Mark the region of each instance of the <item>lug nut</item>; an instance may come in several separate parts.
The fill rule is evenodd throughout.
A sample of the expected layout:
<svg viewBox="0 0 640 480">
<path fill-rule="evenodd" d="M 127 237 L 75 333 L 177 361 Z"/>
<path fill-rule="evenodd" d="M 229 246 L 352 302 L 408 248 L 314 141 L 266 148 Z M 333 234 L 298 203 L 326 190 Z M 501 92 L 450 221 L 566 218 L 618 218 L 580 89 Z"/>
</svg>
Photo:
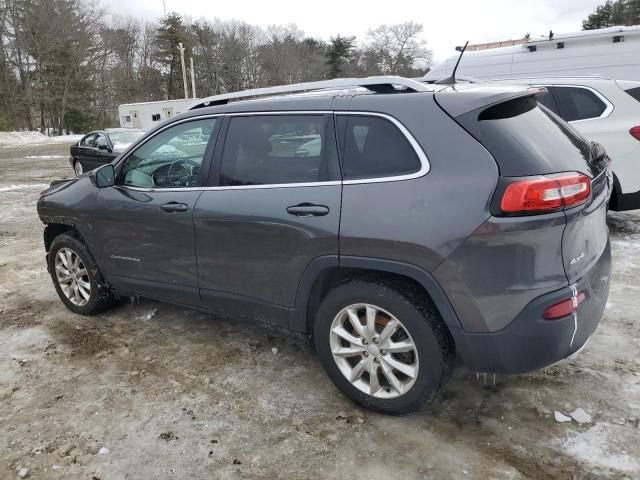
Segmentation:
<svg viewBox="0 0 640 480">
<path fill-rule="evenodd" d="M 377 363 L 381 362 L 380 361 L 379 358 L 375 357 L 377 358 L 374 358 L 374 362 Z"/>
<path fill-rule="evenodd" d="M 364 353 L 364 357 L 368 357 L 369 355 L 369 354 L 366 350 Z"/>
<path fill-rule="evenodd" d="M 362 342 L 363 345 L 368 345 L 368 341 L 365 339 L 363 339 Z"/>
<path fill-rule="evenodd" d="M 376 337 L 373 338 L 373 343 L 376 344 L 378 343 L 378 338 Z"/>
<path fill-rule="evenodd" d="M 380 351 L 381 355 L 386 355 L 386 351 L 384 350 L 382 350 Z"/>
</svg>

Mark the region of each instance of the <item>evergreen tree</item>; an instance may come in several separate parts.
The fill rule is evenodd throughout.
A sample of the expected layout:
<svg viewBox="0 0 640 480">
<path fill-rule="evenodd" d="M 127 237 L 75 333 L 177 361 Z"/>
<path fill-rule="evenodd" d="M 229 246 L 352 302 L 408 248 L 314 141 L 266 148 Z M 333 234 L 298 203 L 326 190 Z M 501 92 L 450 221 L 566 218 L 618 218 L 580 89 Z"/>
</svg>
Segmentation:
<svg viewBox="0 0 640 480">
<path fill-rule="evenodd" d="M 640 24 L 640 0 L 607 0 L 605 3 L 597 7 L 594 13 L 591 14 L 582 22 L 583 30 L 589 30 L 609 27 L 619 25 L 627 26 Z"/>
<path fill-rule="evenodd" d="M 330 43 L 327 50 L 327 65 L 329 66 L 329 70 L 328 74 L 329 78 L 336 78 L 340 76 L 344 73 L 344 65 L 352 56 L 355 43 L 355 37 L 346 37 L 339 35 L 330 39 Z"/>
<path fill-rule="evenodd" d="M 180 15 L 176 13 L 172 13 L 161 20 L 157 33 L 156 41 L 157 45 L 156 58 L 158 62 L 163 68 L 163 76 L 165 80 L 166 98 L 171 99 L 182 98 L 184 95 L 184 87 L 182 74 L 179 44 L 182 43 L 185 48 L 185 58 L 189 58 L 190 54 L 189 37 Z"/>
</svg>

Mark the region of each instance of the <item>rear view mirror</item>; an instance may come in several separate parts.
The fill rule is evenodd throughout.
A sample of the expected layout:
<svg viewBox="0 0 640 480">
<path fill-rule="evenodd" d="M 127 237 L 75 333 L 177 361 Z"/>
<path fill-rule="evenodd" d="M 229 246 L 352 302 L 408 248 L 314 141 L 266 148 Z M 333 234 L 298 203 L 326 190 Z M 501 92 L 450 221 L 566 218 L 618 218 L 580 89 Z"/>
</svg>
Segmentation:
<svg viewBox="0 0 640 480">
<path fill-rule="evenodd" d="M 113 165 L 107 164 L 98 168 L 95 173 L 96 183 L 97 188 L 103 188 L 113 186 L 115 182 L 115 173 Z"/>
</svg>

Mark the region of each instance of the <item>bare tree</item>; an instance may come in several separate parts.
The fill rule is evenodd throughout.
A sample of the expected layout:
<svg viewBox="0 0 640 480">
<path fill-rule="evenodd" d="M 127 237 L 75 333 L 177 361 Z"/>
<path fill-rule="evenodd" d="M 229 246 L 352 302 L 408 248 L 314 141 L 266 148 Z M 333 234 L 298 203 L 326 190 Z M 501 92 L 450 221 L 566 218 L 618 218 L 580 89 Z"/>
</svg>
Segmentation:
<svg viewBox="0 0 640 480">
<path fill-rule="evenodd" d="M 414 22 L 406 22 L 401 24 L 387 25 L 382 25 L 375 29 L 369 31 L 365 50 L 369 50 L 369 57 L 377 57 L 377 63 L 379 71 L 384 74 L 401 75 L 412 75 L 418 70 L 427 68 L 430 64 L 432 56 L 431 51 L 426 48 L 426 40 L 422 39 L 423 26 Z"/>
</svg>

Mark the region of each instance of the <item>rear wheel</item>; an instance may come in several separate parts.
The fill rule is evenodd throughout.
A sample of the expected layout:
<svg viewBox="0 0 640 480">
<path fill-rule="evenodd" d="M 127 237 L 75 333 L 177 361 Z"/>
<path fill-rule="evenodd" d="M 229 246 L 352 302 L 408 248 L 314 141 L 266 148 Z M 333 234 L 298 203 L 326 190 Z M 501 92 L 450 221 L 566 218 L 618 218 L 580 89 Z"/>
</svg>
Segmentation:
<svg viewBox="0 0 640 480">
<path fill-rule="evenodd" d="M 78 176 L 82 175 L 84 171 L 81 162 L 78 160 L 76 160 L 73 166 L 76 176 Z"/>
<path fill-rule="evenodd" d="M 117 303 L 117 298 L 108 288 L 93 258 L 84 243 L 75 236 L 66 233 L 54 238 L 48 256 L 50 274 L 57 292 L 59 296 L 67 308 L 75 313 L 86 315 L 92 315 L 103 311 Z"/>
<path fill-rule="evenodd" d="M 426 303 L 417 292 L 412 292 L 411 288 L 364 280 L 352 280 L 339 286 L 330 292 L 319 307 L 314 328 L 314 342 L 322 364 L 330 378 L 345 395 L 356 403 L 375 411 L 394 414 L 407 414 L 418 410 L 433 399 L 438 391 L 446 384 L 453 366 L 453 344 L 446 328 L 439 317 Z"/>
</svg>

